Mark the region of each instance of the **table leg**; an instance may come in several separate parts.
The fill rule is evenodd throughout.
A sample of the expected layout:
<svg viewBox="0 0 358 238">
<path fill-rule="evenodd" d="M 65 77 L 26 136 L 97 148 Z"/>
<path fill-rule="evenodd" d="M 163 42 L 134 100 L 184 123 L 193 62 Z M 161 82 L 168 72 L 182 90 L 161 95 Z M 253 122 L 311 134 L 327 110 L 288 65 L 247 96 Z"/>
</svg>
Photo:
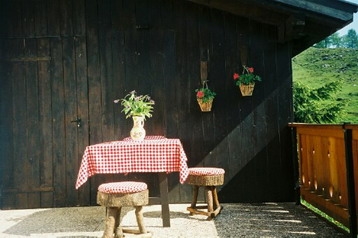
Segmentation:
<svg viewBox="0 0 358 238">
<path fill-rule="evenodd" d="M 169 205 L 168 186 L 168 182 L 167 173 L 163 172 L 159 173 L 160 194 L 161 205 L 162 209 L 162 213 L 163 227 L 170 227 L 170 220 Z"/>
</svg>

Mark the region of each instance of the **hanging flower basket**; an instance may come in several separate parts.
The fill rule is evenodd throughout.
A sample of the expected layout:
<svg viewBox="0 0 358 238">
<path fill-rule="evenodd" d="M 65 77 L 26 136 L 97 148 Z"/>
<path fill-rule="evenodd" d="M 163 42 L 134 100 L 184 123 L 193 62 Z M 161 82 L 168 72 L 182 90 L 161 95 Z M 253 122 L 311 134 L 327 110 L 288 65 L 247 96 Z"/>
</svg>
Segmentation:
<svg viewBox="0 0 358 238">
<path fill-rule="evenodd" d="M 215 98 L 216 94 L 215 92 L 208 88 L 207 81 L 204 81 L 203 84 L 204 85 L 200 88 L 195 90 L 196 94 L 197 101 L 199 105 L 202 112 L 210 112 L 212 107 L 213 99 Z"/>
<path fill-rule="evenodd" d="M 239 86 L 242 96 L 252 96 L 254 89 L 255 83 L 250 83 L 252 84 L 240 84 Z"/>
<path fill-rule="evenodd" d="M 199 105 L 202 112 L 210 112 L 212 107 L 213 99 L 209 99 L 208 101 L 204 102 L 203 99 L 197 99 Z"/>
<path fill-rule="evenodd" d="M 255 82 L 260 81 L 261 81 L 261 77 L 255 74 L 254 73 L 254 68 L 252 67 L 248 67 L 244 65 L 243 66 L 243 71 L 241 75 L 235 72 L 233 75 L 233 78 L 235 81 L 236 86 L 239 86 L 242 96 L 252 96 L 255 84 Z"/>
</svg>

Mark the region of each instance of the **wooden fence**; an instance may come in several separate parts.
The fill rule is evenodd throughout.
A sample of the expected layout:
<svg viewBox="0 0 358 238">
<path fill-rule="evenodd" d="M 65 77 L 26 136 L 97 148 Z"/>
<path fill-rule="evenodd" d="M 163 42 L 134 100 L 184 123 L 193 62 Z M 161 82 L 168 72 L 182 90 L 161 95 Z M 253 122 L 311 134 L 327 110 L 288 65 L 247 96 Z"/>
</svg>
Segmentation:
<svg viewBox="0 0 358 238">
<path fill-rule="evenodd" d="M 297 146 L 298 167 L 299 171 L 300 197 L 306 201 L 349 228 L 352 237 L 357 237 L 357 213 L 358 193 L 358 125 L 343 124 L 341 125 L 333 125 L 303 124 L 293 123 L 289 125 L 293 130 L 295 142 Z"/>
</svg>

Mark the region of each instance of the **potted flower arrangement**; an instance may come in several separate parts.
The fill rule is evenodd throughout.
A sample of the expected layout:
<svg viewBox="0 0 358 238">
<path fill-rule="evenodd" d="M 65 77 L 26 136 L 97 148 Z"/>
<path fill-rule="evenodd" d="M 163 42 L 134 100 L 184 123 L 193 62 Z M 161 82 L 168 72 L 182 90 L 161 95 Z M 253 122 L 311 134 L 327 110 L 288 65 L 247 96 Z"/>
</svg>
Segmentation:
<svg viewBox="0 0 358 238">
<path fill-rule="evenodd" d="M 126 116 L 126 118 L 132 117 L 133 121 L 133 127 L 130 133 L 132 140 L 143 140 L 146 133 L 144 127 L 144 122 L 147 116 L 148 118 L 152 117 L 152 113 L 154 108 L 155 101 L 151 99 L 149 95 L 137 95 L 136 91 L 133 90 L 123 98 L 114 100 L 114 103 L 118 103 L 120 102 L 123 107 L 122 111 Z"/>
<path fill-rule="evenodd" d="M 207 84 L 207 81 L 204 81 L 203 86 L 200 88 L 195 90 L 196 94 L 197 101 L 199 105 L 202 112 L 207 112 L 211 111 L 213 99 L 214 99 L 216 95 L 215 91 L 214 93 L 211 89 L 210 90 Z"/>
<path fill-rule="evenodd" d="M 256 80 L 257 81 L 261 81 L 261 77 L 255 74 L 254 73 L 254 68 L 252 67 L 248 67 L 244 65 L 243 66 L 243 71 L 241 75 L 235 72 L 233 75 L 233 79 L 235 80 L 235 84 L 240 87 L 240 90 L 242 94 L 242 96 L 251 96 L 253 92 Z"/>
<path fill-rule="evenodd" d="M 133 90 L 122 99 L 118 99 L 114 100 L 114 103 L 118 103 L 120 102 L 123 107 L 122 112 L 126 115 L 126 119 L 127 118 L 135 116 L 141 116 L 145 118 L 148 117 L 148 118 L 152 117 L 152 113 L 154 108 L 153 106 L 155 103 L 150 97 L 149 95 L 140 95 L 138 96 L 135 90 Z"/>
</svg>

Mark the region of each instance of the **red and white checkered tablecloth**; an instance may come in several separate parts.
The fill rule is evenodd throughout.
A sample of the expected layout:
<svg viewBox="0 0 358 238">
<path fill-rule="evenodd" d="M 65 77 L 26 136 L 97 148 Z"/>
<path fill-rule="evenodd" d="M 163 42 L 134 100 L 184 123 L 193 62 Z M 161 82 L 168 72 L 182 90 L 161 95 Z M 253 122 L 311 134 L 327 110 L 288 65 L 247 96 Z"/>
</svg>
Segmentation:
<svg viewBox="0 0 358 238">
<path fill-rule="evenodd" d="M 179 139 L 169 139 L 164 137 L 148 136 L 142 141 L 136 141 L 126 138 L 126 140 L 109 142 L 87 146 L 84 153 L 78 175 L 75 187 L 77 189 L 87 181 L 90 176 L 97 174 L 105 174 L 141 172 L 179 172 L 180 179 L 180 183 L 184 183 L 188 176 L 187 158 L 181 143 Z"/>
</svg>

